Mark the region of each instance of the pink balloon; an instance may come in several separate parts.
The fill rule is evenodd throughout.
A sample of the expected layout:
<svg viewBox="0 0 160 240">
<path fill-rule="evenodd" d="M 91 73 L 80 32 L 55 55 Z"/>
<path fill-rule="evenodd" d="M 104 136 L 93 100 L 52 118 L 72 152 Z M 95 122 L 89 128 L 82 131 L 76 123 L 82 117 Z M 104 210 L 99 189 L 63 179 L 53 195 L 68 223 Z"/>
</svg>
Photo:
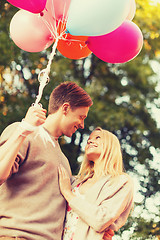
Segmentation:
<svg viewBox="0 0 160 240">
<path fill-rule="evenodd" d="M 43 11 L 45 7 L 46 3 L 47 0 L 8 0 L 8 2 L 12 4 L 12 5 L 17 7 L 28 11 L 34 13 L 39 13 Z"/>
<path fill-rule="evenodd" d="M 63 19 L 61 20 L 67 19 L 68 13 L 69 8 L 71 0 L 47 0 L 46 6 L 45 9 L 50 15 L 53 18 L 58 20 L 59 19 Z"/>
<path fill-rule="evenodd" d="M 143 45 L 143 36 L 141 31 L 136 24 L 128 20 L 125 20 L 121 26 L 112 32 L 105 35 L 98 36 L 94 37 L 89 37 L 88 40 L 88 47 L 97 57 L 106 62 L 111 63 L 123 63 L 129 61 L 137 56 L 141 49 Z"/>
<path fill-rule="evenodd" d="M 19 10 L 13 17 L 10 24 L 10 34 L 12 39 L 17 46 L 22 49 L 28 52 L 39 52 L 48 48 L 53 42 L 53 38 L 49 30 L 43 21 L 39 14 L 33 14 L 24 10 Z"/>
<path fill-rule="evenodd" d="M 128 15 L 126 19 L 127 20 L 132 20 L 134 18 L 136 11 L 136 4 L 135 0 L 131 0 L 130 10 Z"/>
</svg>

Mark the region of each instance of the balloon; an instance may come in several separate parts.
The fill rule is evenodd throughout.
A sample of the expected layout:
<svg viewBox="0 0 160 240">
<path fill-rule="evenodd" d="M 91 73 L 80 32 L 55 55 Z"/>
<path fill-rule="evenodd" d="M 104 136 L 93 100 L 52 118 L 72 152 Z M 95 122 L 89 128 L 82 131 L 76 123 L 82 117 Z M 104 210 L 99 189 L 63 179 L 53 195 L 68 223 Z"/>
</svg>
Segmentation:
<svg viewBox="0 0 160 240">
<path fill-rule="evenodd" d="M 53 43 L 53 38 L 49 30 L 45 24 L 42 20 L 39 14 L 33 14 L 24 10 L 19 10 L 13 17 L 10 24 L 10 34 L 12 39 L 18 47 L 26 51 L 31 52 L 39 52 L 46 49 L 47 48 Z"/>
<path fill-rule="evenodd" d="M 67 19 L 69 6 L 70 6 L 70 1 L 72 0 L 47 0 L 46 6 L 45 8 L 49 15 L 53 18 L 57 20 L 58 19 L 63 19 L 61 20 Z"/>
<path fill-rule="evenodd" d="M 126 19 L 127 20 L 132 20 L 134 18 L 136 10 L 136 4 L 135 0 L 131 0 L 130 9 L 129 13 Z"/>
<path fill-rule="evenodd" d="M 43 13 L 41 13 L 41 16 L 43 20 L 46 24 L 51 33 L 55 40 L 58 36 L 63 35 L 64 35 L 66 30 L 66 20 L 58 19 L 53 18 L 47 11 L 43 11 Z"/>
<path fill-rule="evenodd" d="M 70 35 L 71 34 L 65 34 L 65 36 L 61 39 L 59 41 L 57 47 L 58 51 L 64 56 L 71 59 L 81 59 L 86 57 L 90 55 L 91 53 L 91 52 L 88 48 L 86 43 L 85 43 L 88 39 L 88 37 L 84 36 L 78 36 L 78 37 Z"/>
<path fill-rule="evenodd" d="M 143 37 L 141 31 L 136 24 L 128 20 L 126 20 L 121 26 L 114 31 L 108 34 L 100 36 L 94 37 L 89 37 L 88 40 L 88 47 L 97 57 L 106 62 L 111 63 L 123 63 L 128 61 L 132 59 L 136 56 L 137 56 L 141 49 L 143 44 Z"/>
<path fill-rule="evenodd" d="M 45 7 L 46 3 L 47 0 L 8 0 L 8 2 L 12 4 L 12 5 L 17 7 L 28 11 L 34 13 L 39 13 L 43 11 Z"/>
<path fill-rule="evenodd" d="M 67 23 L 66 27 L 68 32 L 73 35 L 92 36 L 97 36 L 105 34 L 110 32 L 114 30 L 120 26 L 126 18 L 129 12 L 131 0 L 76 0 L 72 0 L 70 5 Z"/>
<path fill-rule="evenodd" d="M 47 0 L 46 6 L 42 14 L 40 15 L 44 18 L 43 19 L 47 24 L 47 25 L 51 32 L 54 37 L 55 38 L 60 35 L 61 32 L 62 34 L 62 31 L 66 30 L 66 20 L 68 15 L 68 11 L 70 3 L 71 0 Z M 61 25 L 61 29 L 60 30 L 59 25 Z M 65 28 L 64 30 L 64 26 L 65 24 Z M 58 31 L 56 30 L 59 29 Z"/>
</svg>

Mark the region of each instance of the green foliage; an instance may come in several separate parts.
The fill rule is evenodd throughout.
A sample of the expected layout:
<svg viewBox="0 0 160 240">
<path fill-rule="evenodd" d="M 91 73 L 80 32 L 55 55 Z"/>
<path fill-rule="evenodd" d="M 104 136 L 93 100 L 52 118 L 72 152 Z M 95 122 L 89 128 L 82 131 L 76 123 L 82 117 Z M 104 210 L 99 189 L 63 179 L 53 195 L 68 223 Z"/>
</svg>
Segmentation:
<svg viewBox="0 0 160 240">
<path fill-rule="evenodd" d="M 119 235 L 122 236 L 122 240 L 125 232 L 126 231 L 134 226 L 134 231 L 131 235 L 129 239 L 132 240 L 157 240 L 156 236 L 159 236 L 160 234 L 160 227 L 159 223 L 155 223 L 154 221 L 149 222 L 144 219 L 140 217 L 139 218 L 130 216 L 127 221 L 126 225 L 121 228 L 118 232 L 119 234 L 116 233 L 115 236 L 115 238 L 119 236 Z"/>
</svg>

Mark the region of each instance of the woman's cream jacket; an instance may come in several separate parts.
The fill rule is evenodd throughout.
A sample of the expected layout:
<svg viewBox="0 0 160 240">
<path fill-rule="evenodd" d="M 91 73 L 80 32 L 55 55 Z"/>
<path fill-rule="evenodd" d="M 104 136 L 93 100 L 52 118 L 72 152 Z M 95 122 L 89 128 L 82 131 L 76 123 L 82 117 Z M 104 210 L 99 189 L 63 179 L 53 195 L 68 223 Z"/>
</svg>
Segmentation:
<svg viewBox="0 0 160 240">
<path fill-rule="evenodd" d="M 124 174 L 119 176 L 114 179 L 109 175 L 108 176 L 104 176 L 89 189 L 85 195 L 84 199 L 79 196 L 74 197 L 69 203 L 70 207 L 79 215 L 79 219 L 77 225 L 76 231 L 73 240 L 103 240 L 104 231 L 109 228 L 116 231 L 123 226 L 126 222 L 131 209 L 133 206 L 133 182 L 131 178 L 126 174 Z M 72 187 L 76 186 L 79 182 L 76 180 L 72 183 Z"/>
</svg>

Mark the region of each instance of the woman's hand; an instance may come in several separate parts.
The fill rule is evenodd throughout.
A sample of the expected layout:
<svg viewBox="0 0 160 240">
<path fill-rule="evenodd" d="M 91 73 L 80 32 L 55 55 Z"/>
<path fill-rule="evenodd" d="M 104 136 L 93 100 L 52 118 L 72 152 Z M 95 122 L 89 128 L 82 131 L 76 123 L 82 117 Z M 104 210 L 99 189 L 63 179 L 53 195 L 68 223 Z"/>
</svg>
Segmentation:
<svg viewBox="0 0 160 240">
<path fill-rule="evenodd" d="M 74 196 L 73 192 L 72 194 L 71 186 L 70 177 L 65 168 L 61 165 L 58 167 L 59 175 L 59 184 L 60 190 L 65 199 L 69 202 Z"/>
<path fill-rule="evenodd" d="M 112 240 L 112 238 L 114 235 L 114 231 L 111 229 L 109 229 L 104 233 L 103 240 Z"/>
</svg>

